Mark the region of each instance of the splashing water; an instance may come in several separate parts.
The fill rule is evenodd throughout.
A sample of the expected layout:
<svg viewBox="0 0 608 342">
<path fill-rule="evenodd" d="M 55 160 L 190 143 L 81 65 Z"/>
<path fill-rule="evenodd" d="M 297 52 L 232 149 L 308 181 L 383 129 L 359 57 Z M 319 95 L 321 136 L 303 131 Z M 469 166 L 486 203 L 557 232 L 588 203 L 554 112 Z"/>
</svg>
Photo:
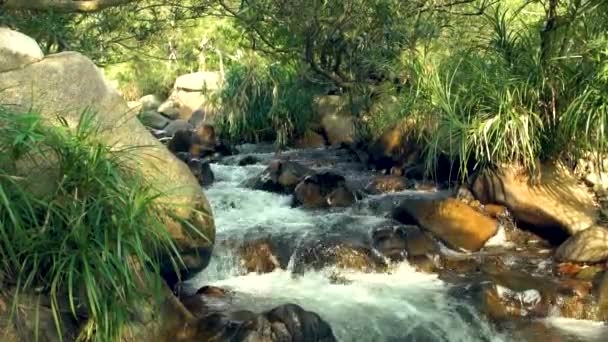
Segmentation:
<svg viewBox="0 0 608 342">
<path fill-rule="evenodd" d="M 438 279 L 436 275 L 418 273 L 406 263 L 395 265 L 387 273 L 365 273 L 328 268 L 296 275 L 289 270 L 279 270 L 265 274 L 245 273 L 231 248 L 222 241 L 247 240 L 266 234 L 287 236 L 294 241 L 304 240 L 310 234 L 340 234 L 347 235 L 351 232 L 367 232 L 372 225 L 387 220 L 359 204 L 350 209 L 331 211 L 309 211 L 290 207 L 291 197 L 243 188 L 241 182 L 263 170 L 264 165 L 252 165 L 244 167 L 213 164 L 212 168 L 216 176 L 216 183 L 205 192 L 212 205 L 217 229 L 216 246 L 211 263 L 207 269 L 189 282 L 191 286 L 213 285 L 235 290 L 234 307 L 256 311 L 264 311 L 281 304 L 296 303 L 306 309 L 317 313 L 330 324 L 339 341 L 448 341 L 452 342 L 487 341 L 510 341 L 509 337 L 499 333 L 476 310 L 469 302 L 449 294 L 450 285 Z M 338 284 L 331 279 L 337 273 L 341 280 Z"/>
</svg>

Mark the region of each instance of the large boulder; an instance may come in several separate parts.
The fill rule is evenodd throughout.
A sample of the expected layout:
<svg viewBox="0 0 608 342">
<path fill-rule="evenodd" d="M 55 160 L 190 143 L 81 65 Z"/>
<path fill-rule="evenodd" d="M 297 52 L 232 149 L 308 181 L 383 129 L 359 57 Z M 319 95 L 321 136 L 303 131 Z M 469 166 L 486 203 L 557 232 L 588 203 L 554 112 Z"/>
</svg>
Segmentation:
<svg viewBox="0 0 608 342">
<path fill-rule="evenodd" d="M 453 248 L 475 251 L 480 250 L 490 238 L 495 235 L 498 229 L 498 222 L 495 220 L 483 214 L 466 204 L 456 199 L 450 198 L 441 200 L 410 199 L 403 201 L 393 214 L 396 220 L 406 224 L 416 224 L 429 231 L 438 238 Z"/>
<path fill-rule="evenodd" d="M 564 242 L 556 251 L 556 258 L 560 261 L 568 261 L 586 263 L 594 263 L 608 260 L 608 229 L 600 226 L 595 226 L 579 232 Z"/>
<path fill-rule="evenodd" d="M 352 113 L 348 109 L 344 97 L 333 95 L 328 95 L 315 98 L 313 106 L 314 113 L 324 132 L 330 145 L 339 145 L 342 143 L 353 143 L 355 136 L 355 126 Z"/>
<path fill-rule="evenodd" d="M 22 67 L 32 63 L 38 62 L 44 58 L 44 55 L 36 41 L 29 37 L 19 32 L 6 28 L 0 27 L 0 72 L 4 72 Z"/>
<path fill-rule="evenodd" d="M 128 109 L 126 102 L 104 79 L 102 73 L 87 57 L 75 52 L 67 52 L 48 56 L 39 62 L 30 64 L 22 68 L 0 73 L 0 103 L 11 104 L 10 108 L 18 111 L 37 110 L 49 124 L 55 124 L 57 115 L 62 116 L 71 127 L 77 126 L 82 110 L 88 110 L 95 114 L 94 118 L 100 129 L 100 140 L 117 149 L 140 146 L 142 151 L 134 151 L 129 162 L 142 173 L 148 182 L 167 196 L 158 199 L 158 204 L 172 213 L 166 217 L 166 228 L 182 254 L 185 265 L 182 276 L 198 272 L 206 266 L 214 240 L 215 232 L 211 209 L 198 183 L 186 165 L 178 160 L 150 134 Z M 38 182 L 46 184 L 56 184 L 61 175 L 51 172 L 46 172 L 36 176 Z M 186 219 L 203 234 L 193 234 L 190 228 L 182 223 Z M 33 174 L 32 170 L 23 169 L 22 173 L 26 176 Z"/>
<path fill-rule="evenodd" d="M 176 118 L 187 120 L 191 118 L 193 112 L 200 109 L 211 116 L 214 110 L 213 106 L 209 103 L 209 92 L 215 91 L 219 89 L 221 85 L 221 76 L 220 72 L 210 71 L 204 72 L 197 72 L 183 75 L 178 77 L 175 82 L 172 92 L 167 103 L 162 105 L 164 111 L 169 112 L 173 114 L 177 112 Z"/>
<path fill-rule="evenodd" d="M 288 194 L 293 193 L 297 185 L 307 176 L 313 174 L 312 170 L 295 162 L 280 160 L 275 160 L 261 173 L 257 176 L 246 181 L 245 186 L 258 190 Z"/>
<path fill-rule="evenodd" d="M 478 175 L 474 181 L 472 188 L 474 194 L 483 204 L 490 203 L 500 204 L 506 206 L 518 222 L 537 228 L 556 236 L 566 234 L 573 235 L 596 224 L 599 211 L 592 195 L 586 187 L 578 182 L 568 169 L 564 165 L 557 163 L 545 163 L 540 166 L 540 177 L 536 180 L 530 179 L 526 171 L 516 166 L 507 166 L 494 170 L 486 170 Z"/>
</svg>

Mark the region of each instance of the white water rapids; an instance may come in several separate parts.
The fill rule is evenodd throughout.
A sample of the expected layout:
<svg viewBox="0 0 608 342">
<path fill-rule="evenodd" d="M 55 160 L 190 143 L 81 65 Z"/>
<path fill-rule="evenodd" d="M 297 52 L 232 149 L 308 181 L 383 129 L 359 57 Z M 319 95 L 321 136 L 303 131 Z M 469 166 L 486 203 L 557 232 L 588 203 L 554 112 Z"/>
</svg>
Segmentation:
<svg viewBox="0 0 608 342">
<path fill-rule="evenodd" d="M 384 220 L 361 205 L 342 211 L 308 211 L 290 207 L 290 197 L 239 187 L 242 181 L 259 173 L 266 167 L 260 164 L 243 167 L 213 164 L 212 168 L 216 178 L 216 183 L 205 192 L 213 208 L 217 232 L 214 255 L 208 268 L 188 283 L 195 287 L 213 285 L 234 290 L 238 305 L 253 311 L 264 311 L 281 304 L 294 303 L 317 313 L 330 324 L 339 341 L 443 341 L 458 342 L 481 341 L 514 341 L 509 331 L 500 333 L 466 300 L 457 298 L 448 292 L 450 285 L 440 280 L 436 276 L 417 272 L 405 262 L 397 265 L 388 273 L 341 272 L 341 276 L 351 281 L 346 284 L 330 282 L 329 276 L 333 269 L 309 271 L 298 277 L 288 270 L 280 270 L 266 274 L 244 273 L 228 248 L 220 242 L 227 240 L 244 240 L 261 234 L 282 235 L 295 242 L 305 239 L 308 235 L 321 233 L 334 234 L 352 231 L 368 231 L 372 225 Z M 598 335 L 592 330 L 606 327 L 591 326 L 564 331 L 564 341 L 601 341 L 589 337 Z M 546 327 L 560 327 L 554 321 L 547 320 Z M 272 155 L 261 155 L 265 160 Z"/>
</svg>

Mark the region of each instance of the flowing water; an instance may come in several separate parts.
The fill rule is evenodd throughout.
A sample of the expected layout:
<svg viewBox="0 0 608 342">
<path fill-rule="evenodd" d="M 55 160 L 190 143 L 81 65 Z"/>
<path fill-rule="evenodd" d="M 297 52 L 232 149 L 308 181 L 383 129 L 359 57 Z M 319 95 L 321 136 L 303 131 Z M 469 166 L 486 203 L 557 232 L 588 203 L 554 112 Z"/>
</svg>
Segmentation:
<svg viewBox="0 0 608 342">
<path fill-rule="evenodd" d="M 309 211 L 291 207 L 291 197 L 243 188 L 240 183 L 259 173 L 274 156 L 270 152 L 255 155 L 263 161 L 259 164 L 242 167 L 233 165 L 235 160 L 212 165 L 216 178 L 216 183 L 205 192 L 212 205 L 217 229 L 216 246 L 211 263 L 207 269 L 190 282 L 191 286 L 213 285 L 234 290 L 235 294 L 234 303 L 236 307 L 257 311 L 264 311 L 281 304 L 294 303 L 317 313 L 330 324 L 339 341 L 507 341 L 522 340 L 507 329 L 499 331 L 478 313 L 470 301 L 456 296 L 449 291 L 451 286 L 434 275 L 417 272 L 405 262 L 396 265 L 385 273 L 341 272 L 340 277 L 349 281 L 337 283 L 331 280 L 335 270 L 331 267 L 296 275 L 291 271 L 292 263 L 285 269 L 266 274 L 246 273 L 234 255 L 238 242 L 268 237 L 279 238 L 296 247 L 307 242 L 338 236 L 345 238 L 367 234 L 371 227 L 385 221 L 384 215 L 391 206 L 385 204 L 406 196 L 445 196 L 440 192 L 405 192 L 397 194 L 368 197 L 350 208 L 339 210 Z M 563 341 L 605 341 L 605 325 L 566 323 L 554 319 L 540 322 Z M 350 182 L 365 182 L 370 173 L 334 162 L 332 168 L 345 175 Z M 331 152 L 313 151 L 305 153 L 294 152 L 294 159 L 306 161 L 329 156 Z M 538 341 L 548 341 L 545 336 L 539 336 Z"/>
</svg>

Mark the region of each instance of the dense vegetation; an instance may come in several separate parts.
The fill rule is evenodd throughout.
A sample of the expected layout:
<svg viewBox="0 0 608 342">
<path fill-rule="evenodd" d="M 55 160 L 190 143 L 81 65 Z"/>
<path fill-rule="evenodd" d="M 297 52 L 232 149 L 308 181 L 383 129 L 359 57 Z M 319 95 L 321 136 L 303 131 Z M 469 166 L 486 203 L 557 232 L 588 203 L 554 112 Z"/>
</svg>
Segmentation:
<svg viewBox="0 0 608 342">
<path fill-rule="evenodd" d="M 161 209 L 157 207 L 155 200 L 161 194 L 150 188 L 126 161 L 134 149 L 120 150 L 112 149 L 97 140 L 97 132 L 90 115 L 84 114 L 76 129 L 67 129 L 67 123 L 56 128 L 43 125 L 40 116 L 34 113 L 14 113 L 0 106 L 0 149 L 3 158 L 0 167 L 0 291 L 11 289 L 6 295 L 13 299 L 12 304 L 13 310 L 18 310 L 23 295 L 27 298 L 44 294 L 48 296 L 57 328 L 61 330 L 66 319 L 76 318 L 87 323 L 81 337 L 85 340 L 111 341 L 117 339 L 124 325 L 144 302 L 154 306 L 154 296 L 161 289 L 160 268 L 169 258 L 179 263 L 180 258 L 164 226 Z M 41 169 L 43 174 L 29 172 Z"/>
<path fill-rule="evenodd" d="M 313 95 L 331 92 L 348 96 L 352 111 L 361 121 L 360 129 L 374 136 L 398 119 L 409 116 L 424 124 L 422 137 L 430 163 L 439 152 L 459 160 L 474 160 L 482 164 L 516 161 L 532 167 L 537 159 L 575 154 L 585 151 L 606 152 L 608 113 L 606 108 L 608 3 L 602 0 L 554 0 L 518 1 L 467 0 L 463 1 L 431 0 L 403 1 L 394 0 L 302 1 L 251 0 L 247 1 L 183 1 L 178 4 L 167 0 L 134 1 L 92 13 L 63 14 L 35 11 L 4 11 L 2 18 L 38 39 L 47 52 L 75 49 L 87 53 L 119 82 L 125 94 L 132 98 L 148 93 L 166 94 L 176 74 L 199 70 L 217 70 L 222 63 L 227 73 L 225 87 L 216 97 L 223 110 L 219 126 L 225 135 L 236 140 L 279 139 L 282 143 L 302 133 L 308 124 Z"/>
<path fill-rule="evenodd" d="M 41 0 L 37 1 L 4 0 L 0 4 L 0 24 L 11 26 L 37 39 L 46 54 L 75 49 L 89 56 L 116 82 L 126 98 L 132 100 L 149 93 L 167 96 L 177 75 L 200 70 L 222 70 L 225 74 L 223 88 L 213 96 L 220 111 L 216 124 L 223 136 L 234 141 L 276 140 L 281 147 L 305 132 L 312 121 L 315 95 L 339 94 L 347 98 L 362 137 L 375 138 L 387 127 L 403 119 L 412 121 L 430 171 L 441 154 L 464 165 L 473 160 L 481 166 L 510 162 L 522 163 L 532 171 L 540 158 L 571 159 L 588 152 L 608 154 L 608 0 L 292 0 L 117 0 L 98 7 L 73 7 L 88 1 Z M 161 255 L 177 257 L 154 204 L 158 195 L 123 163 L 132 151 L 114 151 L 95 140 L 95 128 L 84 118 L 77 130 L 44 127 L 35 113 L 12 113 L 0 107 L 0 261 L 3 269 L 0 280 L 20 292 L 42 291 L 51 295 L 54 312 L 65 309 L 58 298 L 68 298 L 68 312 L 89 318 L 89 332 L 102 341 L 114 340 L 135 304 L 160 286 L 158 271 Z M 52 155 L 63 177 L 50 194 L 42 197 L 16 174 L 15 159 L 41 162 L 40 155 Z"/>
</svg>

